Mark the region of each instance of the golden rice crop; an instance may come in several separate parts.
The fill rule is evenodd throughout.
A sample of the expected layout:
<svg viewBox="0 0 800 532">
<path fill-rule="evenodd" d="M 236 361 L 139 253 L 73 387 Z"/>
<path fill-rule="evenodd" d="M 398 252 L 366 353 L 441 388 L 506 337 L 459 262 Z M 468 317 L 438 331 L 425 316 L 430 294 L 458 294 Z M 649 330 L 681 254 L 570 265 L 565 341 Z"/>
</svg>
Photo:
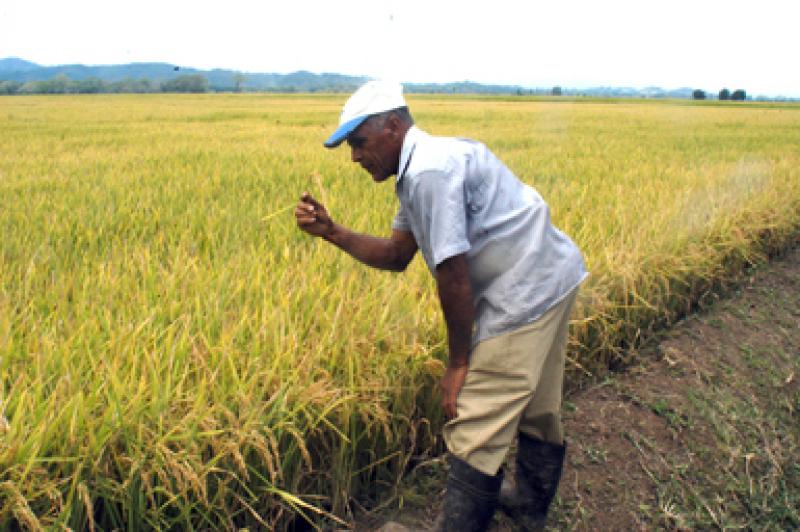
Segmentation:
<svg viewBox="0 0 800 532">
<path fill-rule="evenodd" d="M 434 387 L 445 352 L 433 281 L 418 258 L 402 276 L 373 271 L 295 229 L 291 207 L 304 189 L 323 199 L 336 219 L 360 231 L 387 234 L 396 206 L 391 184 L 379 186 L 350 162 L 347 150 L 327 151 L 320 145 L 336 121 L 344 96 L 176 95 L 5 97 L 0 107 L 0 528 L 256 528 L 285 527 L 299 514 L 315 522 L 347 520 L 351 497 L 372 500 L 393 484 L 414 455 L 442 447 L 437 437 L 442 420 Z M 624 360 L 651 332 L 682 314 L 713 288 L 800 233 L 800 105 L 512 99 L 410 97 L 416 122 L 431 133 L 472 137 L 487 143 L 521 178 L 535 186 L 550 203 L 554 221 L 583 248 L 592 275 L 583 288 L 571 335 L 572 378 Z"/>
</svg>

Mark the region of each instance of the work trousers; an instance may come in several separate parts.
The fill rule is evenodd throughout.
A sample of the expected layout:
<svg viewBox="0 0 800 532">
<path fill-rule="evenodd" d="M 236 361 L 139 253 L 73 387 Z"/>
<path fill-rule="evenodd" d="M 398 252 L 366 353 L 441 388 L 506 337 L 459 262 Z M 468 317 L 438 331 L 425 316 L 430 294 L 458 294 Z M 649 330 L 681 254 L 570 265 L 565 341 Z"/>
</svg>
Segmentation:
<svg viewBox="0 0 800 532">
<path fill-rule="evenodd" d="M 576 288 L 537 320 L 505 334 L 487 339 L 477 344 L 470 355 L 468 374 L 456 402 L 457 416 L 445 425 L 443 432 L 448 451 L 487 475 L 495 475 L 501 466 L 506 455 L 518 432 L 522 432 L 533 438 L 556 444 L 563 444 L 563 431 L 560 413 L 570 312 L 574 304 L 578 288 Z"/>
</svg>

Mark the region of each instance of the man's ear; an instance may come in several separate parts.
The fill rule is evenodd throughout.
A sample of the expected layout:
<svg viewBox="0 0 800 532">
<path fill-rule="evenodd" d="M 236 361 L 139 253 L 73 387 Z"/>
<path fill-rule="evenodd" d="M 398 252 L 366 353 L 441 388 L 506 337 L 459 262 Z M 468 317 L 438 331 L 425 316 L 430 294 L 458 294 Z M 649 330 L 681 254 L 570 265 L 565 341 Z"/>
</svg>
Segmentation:
<svg viewBox="0 0 800 532">
<path fill-rule="evenodd" d="M 387 124 L 393 131 L 397 129 L 398 123 L 397 117 L 396 113 L 392 112 L 390 112 L 387 118 L 386 122 Z"/>
<path fill-rule="evenodd" d="M 402 121 L 398 115 L 394 112 L 389 115 L 387 121 L 387 125 L 390 129 L 393 134 L 395 135 L 399 134 L 399 132 L 402 126 Z"/>
</svg>

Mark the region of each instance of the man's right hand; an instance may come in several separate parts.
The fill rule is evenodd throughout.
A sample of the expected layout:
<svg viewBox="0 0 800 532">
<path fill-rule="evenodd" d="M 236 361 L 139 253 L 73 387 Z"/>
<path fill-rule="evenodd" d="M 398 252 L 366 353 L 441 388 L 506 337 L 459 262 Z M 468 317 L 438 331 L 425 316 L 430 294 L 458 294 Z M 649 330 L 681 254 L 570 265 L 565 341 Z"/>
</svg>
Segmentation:
<svg viewBox="0 0 800 532">
<path fill-rule="evenodd" d="M 314 236 L 321 237 L 326 237 L 330 235 L 334 228 L 334 223 L 324 206 L 317 201 L 309 193 L 305 192 L 301 196 L 300 200 L 295 210 L 295 215 L 298 227 L 304 231 Z"/>
</svg>

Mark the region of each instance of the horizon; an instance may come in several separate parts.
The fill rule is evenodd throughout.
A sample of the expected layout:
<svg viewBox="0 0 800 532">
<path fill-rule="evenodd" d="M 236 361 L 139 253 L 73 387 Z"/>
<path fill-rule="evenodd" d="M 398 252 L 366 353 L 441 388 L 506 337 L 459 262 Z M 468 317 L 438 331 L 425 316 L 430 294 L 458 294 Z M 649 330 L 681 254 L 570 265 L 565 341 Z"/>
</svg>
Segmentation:
<svg viewBox="0 0 800 532">
<path fill-rule="evenodd" d="M 794 21 L 800 19 L 800 5 L 789 0 L 762 0 L 756 8 L 735 8 L 728 2 L 702 3 L 680 0 L 655 8 L 630 0 L 610 0 L 602 4 L 579 0 L 567 6 L 551 4 L 531 5 L 510 0 L 424 2 L 420 0 L 347 0 L 335 4 L 313 0 L 283 5 L 258 4 L 245 0 L 234 0 L 224 9 L 204 3 L 140 1 L 110 5 L 99 0 L 76 0 L 70 4 L 45 0 L 8 0 L 0 9 L 0 56 L 17 57 L 45 66 L 74 64 L 105 65 L 159 62 L 203 70 L 223 69 L 249 73 L 288 73 L 302 71 L 392 79 L 406 83 L 458 83 L 466 80 L 477 83 L 532 88 L 553 87 L 698 88 L 708 92 L 740 88 L 754 95 L 800 97 L 800 78 L 793 73 Z"/>
<path fill-rule="evenodd" d="M 606 89 L 610 90 L 646 92 L 651 89 L 667 93 L 688 90 L 702 90 L 708 95 L 715 95 L 723 89 L 727 89 L 731 92 L 738 90 L 744 90 L 749 98 L 786 99 L 797 99 L 798 97 L 783 94 L 769 95 L 751 92 L 746 87 L 730 86 L 721 87 L 717 89 L 691 86 L 660 86 L 656 85 L 636 86 L 611 84 L 603 85 L 575 86 L 559 84 L 548 86 L 531 86 L 478 81 L 469 79 L 462 80 L 438 81 L 412 81 L 400 80 L 402 85 L 431 85 L 442 86 L 464 84 L 474 84 L 482 86 L 495 86 L 509 89 L 518 88 L 524 90 L 544 91 L 557 87 L 565 91 L 596 90 Z M 354 77 L 371 78 L 365 74 L 334 72 L 317 72 L 303 69 L 286 72 L 266 72 L 244 71 L 226 67 L 220 67 L 202 68 L 191 65 L 179 65 L 165 61 L 140 61 L 125 63 L 101 63 L 97 64 L 81 62 L 54 64 L 42 64 L 22 57 L 10 56 L 0 57 L 0 61 L 9 60 L 16 60 L 35 65 L 42 68 L 77 67 L 99 68 L 132 65 L 162 65 L 185 70 L 192 70 L 200 72 L 225 71 L 253 75 L 289 75 L 299 73 L 306 73 L 314 75 L 336 75 Z"/>
</svg>

